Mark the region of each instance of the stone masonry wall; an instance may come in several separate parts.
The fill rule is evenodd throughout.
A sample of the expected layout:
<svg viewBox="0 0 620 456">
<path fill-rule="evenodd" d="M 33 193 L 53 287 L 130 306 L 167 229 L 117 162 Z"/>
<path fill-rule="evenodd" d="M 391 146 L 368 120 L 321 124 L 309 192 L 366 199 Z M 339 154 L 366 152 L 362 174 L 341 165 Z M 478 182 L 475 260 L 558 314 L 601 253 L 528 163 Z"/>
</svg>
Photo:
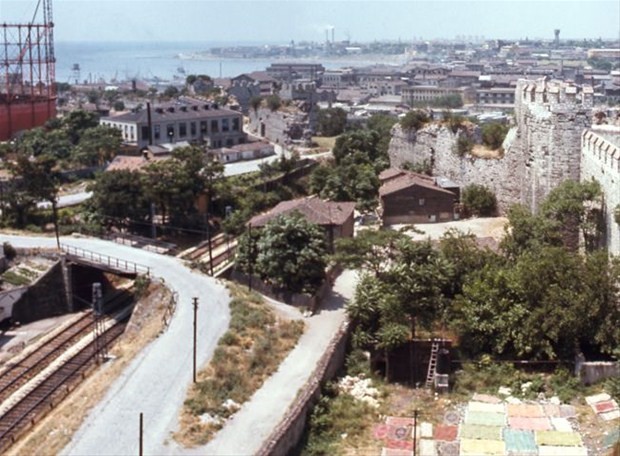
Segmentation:
<svg viewBox="0 0 620 456">
<path fill-rule="evenodd" d="M 523 157 L 510 149 L 510 143 L 515 134 L 514 130 L 510 131 L 503 146 L 508 151 L 502 159 L 486 159 L 469 156 L 460 157 L 454 152 L 460 132 L 455 134 L 446 126 L 433 123 L 415 132 L 404 131 L 398 124 L 393 128 L 389 151 L 390 162 L 392 166 L 400 166 L 406 162 L 417 163 L 427 161 L 433 165 L 433 175 L 447 177 L 463 187 L 470 184 L 477 184 L 486 186 L 494 192 L 498 201 L 498 211 L 503 214 L 511 205 L 520 201 L 523 182 L 523 172 L 524 162 Z"/>
<path fill-rule="evenodd" d="M 592 102 L 591 88 L 585 87 L 581 89 L 564 83 L 541 80 L 536 81 L 520 80 L 516 87 L 515 107 L 516 127 L 510 131 L 503 145 L 504 157 L 500 159 L 482 159 L 469 156 L 459 157 L 454 151 L 460 132 L 454 134 L 447 127 L 437 124 L 432 124 L 416 132 L 406 133 L 397 125 L 394 129 L 389 151 L 391 165 L 398 166 L 407 161 L 415 163 L 427 160 L 431 162 L 434 174 L 447 177 L 464 186 L 475 183 L 487 186 L 497 195 L 499 213 L 504 213 L 513 203 L 522 203 L 534 211 L 538 210 L 540 203 L 552 189 L 567 179 L 579 180 L 581 156 L 580 138 L 584 128 L 589 127 Z"/>
<path fill-rule="evenodd" d="M 600 135 L 598 130 L 595 126 L 593 129 L 584 131 L 581 138 L 581 180 L 595 179 L 600 183 L 604 193 L 606 230 L 605 239 L 610 253 L 620 256 L 620 224 L 616 223 L 614 213 L 616 207 L 620 207 L 620 141 L 613 143 L 604 138 L 613 137 L 608 134 L 604 136 Z"/>
<path fill-rule="evenodd" d="M 521 201 L 535 213 L 548 193 L 563 181 L 568 179 L 579 180 L 581 159 L 580 138 L 582 131 L 591 124 L 590 114 L 592 105 L 591 89 L 586 86 L 580 90 L 576 87 L 560 82 L 541 79 L 536 81 L 520 80 L 517 85 L 515 99 L 515 114 L 517 121 L 517 133 L 510 152 L 522 155 L 526 160 L 524 171 Z"/>
<path fill-rule="evenodd" d="M 282 145 L 288 144 L 293 140 L 300 140 L 311 136 L 310 131 L 312 130 L 315 116 L 313 112 L 307 113 L 294 108 L 274 111 L 261 106 L 258 110 L 249 109 L 249 131 L 256 136 L 265 138 L 272 142 Z"/>
</svg>

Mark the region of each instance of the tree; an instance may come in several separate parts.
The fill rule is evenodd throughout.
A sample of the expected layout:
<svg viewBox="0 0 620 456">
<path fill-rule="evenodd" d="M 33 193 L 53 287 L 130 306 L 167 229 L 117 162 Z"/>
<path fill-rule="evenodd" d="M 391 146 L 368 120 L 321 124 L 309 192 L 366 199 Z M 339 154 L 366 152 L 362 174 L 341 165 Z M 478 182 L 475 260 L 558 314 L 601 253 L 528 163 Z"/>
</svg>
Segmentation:
<svg viewBox="0 0 620 456">
<path fill-rule="evenodd" d="M 413 110 L 406 113 L 404 117 L 401 118 L 400 123 L 401 127 L 405 130 L 412 131 L 417 131 L 430 121 L 430 119 L 427 114 L 423 111 L 417 110 Z"/>
<path fill-rule="evenodd" d="M 116 128 L 105 125 L 98 125 L 98 126 L 86 129 L 82 134 L 74 153 L 74 159 L 79 163 L 87 166 L 91 166 L 95 165 L 102 166 L 107 162 L 111 161 L 117 153 L 122 143 L 122 136 L 120 131 Z"/>
<path fill-rule="evenodd" d="M 336 246 L 335 261 L 350 269 L 362 270 L 377 277 L 381 277 L 383 271 L 389 268 L 399 255 L 399 247 L 404 242 L 409 242 L 404 234 L 396 231 L 386 230 L 362 230 L 355 238 L 341 238 L 336 241 Z"/>
<path fill-rule="evenodd" d="M 509 128 L 508 126 L 498 122 L 490 122 L 482 125 L 481 129 L 482 137 L 482 143 L 491 149 L 496 150 L 501 148 L 504 140 L 508 132 Z"/>
<path fill-rule="evenodd" d="M 79 110 L 75 110 L 68 113 L 62 120 L 62 127 L 67 134 L 71 142 L 71 144 L 76 145 L 78 144 L 81 136 L 85 130 L 98 126 L 99 122 L 99 117 L 96 113 Z"/>
<path fill-rule="evenodd" d="M 256 96 L 254 97 L 252 97 L 249 102 L 251 108 L 256 112 L 261 105 L 263 100 L 262 97 Z"/>
<path fill-rule="evenodd" d="M 93 194 L 88 203 L 94 211 L 110 225 L 121 227 L 130 227 L 141 222 L 147 222 L 150 212 L 150 204 L 146 197 L 146 193 L 142 175 L 136 172 L 124 170 L 106 172 L 99 175 L 91 188 Z"/>
<path fill-rule="evenodd" d="M 591 250 L 598 247 L 603 224 L 602 203 L 601 199 L 602 193 L 600 185 L 597 181 L 580 182 L 567 180 L 551 191 L 541 206 L 540 211 L 542 216 L 554 222 L 558 230 L 562 233 L 565 245 L 570 248 L 578 249 L 578 235 L 580 231 L 585 241 L 586 249 Z"/>
<path fill-rule="evenodd" d="M 278 95 L 272 94 L 273 95 L 269 95 L 266 99 L 267 106 L 272 112 L 277 110 L 281 107 L 282 103 L 280 98 Z"/>
<path fill-rule="evenodd" d="M 495 213 L 497 204 L 496 198 L 493 192 L 483 185 L 474 184 L 470 184 L 463 189 L 461 196 L 461 200 L 467 212 L 475 216 L 490 216 Z"/>
<path fill-rule="evenodd" d="M 376 131 L 370 130 L 357 130 L 342 134 L 337 138 L 332 152 L 336 161 L 336 164 L 340 164 L 348 157 L 357 163 L 369 163 L 374 165 L 378 160 L 387 158 L 381 155 L 378 146 L 380 136 Z"/>
<path fill-rule="evenodd" d="M 294 292 L 304 292 L 314 294 L 323 281 L 325 276 L 327 249 L 324 234 L 318 226 L 308 222 L 301 214 L 295 213 L 290 215 L 277 217 L 263 227 L 256 245 L 258 250 L 256 261 L 256 272 L 265 280 L 279 288 Z"/>
<path fill-rule="evenodd" d="M 164 97 L 169 99 L 177 97 L 180 95 L 179 89 L 177 87 L 170 85 L 164 90 L 163 95 Z"/>
<path fill-rule="evenodd" d="M 343 109 L 338 107 L 336 108 L 328 108 L 319 110 L 317 122 L 318 133 L 323 136 L 335 136 L 343 133 L 347 122 L 347 112 Z"/>
<path fill-rule="evenodd" d="M 123 101 L 121 100 L 116 100 L 113 105 L 113 109 L 118 112 L 119 111 L 124 111 L 125 109 L 125 105 Z"/>
</svg>

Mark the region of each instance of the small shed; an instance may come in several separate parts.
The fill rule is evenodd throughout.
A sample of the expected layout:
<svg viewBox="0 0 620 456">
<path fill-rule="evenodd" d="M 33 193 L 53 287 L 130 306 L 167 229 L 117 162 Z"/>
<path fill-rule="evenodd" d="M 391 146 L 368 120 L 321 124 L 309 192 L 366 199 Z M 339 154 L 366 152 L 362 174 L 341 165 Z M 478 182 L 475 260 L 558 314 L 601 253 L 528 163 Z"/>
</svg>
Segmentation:
<svg viewBox="0 0 620 456">
<path fill-rule="evenodd" d="M 458 218 L 457 204 L 458 200 L 458 186 L 446 180 L 438 182 L 436 178 L 416 173 L 399 170 L 400 172 L 388 170 L 382 177 L 383 183 L 379 190 L 383 225 L 443 222 L 454 220 Z"/>
</svg>

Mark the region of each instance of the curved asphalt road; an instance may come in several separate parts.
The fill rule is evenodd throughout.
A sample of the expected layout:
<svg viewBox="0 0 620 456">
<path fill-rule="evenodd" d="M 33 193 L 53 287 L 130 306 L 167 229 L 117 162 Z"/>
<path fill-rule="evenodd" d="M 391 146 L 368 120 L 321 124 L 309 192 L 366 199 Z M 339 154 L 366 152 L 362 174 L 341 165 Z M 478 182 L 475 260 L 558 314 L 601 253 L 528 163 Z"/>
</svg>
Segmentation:
<svg viewBox="0 0 620 456">
<path fill-rule="evenodd" d="M 203 366 L 208 362 L 219 339 L 228 327 L 230 317 L 228 308 L 229 296 L 225 288 L 212 278 L 192 272 L 178 259 L 136 249 L 97 239 L 62 237 L 62 243 L 149 266 L 153 276 L 165 278 L 166 286 L 179 293 L 176 312 L 168 330 L 140 352 L 112 385 L 103 399 L 89 414 L 69 445 L 63 450 L 63 454 L 74 455 L 121 455 L 138 454 L 139 413 L 144 413 L 144 454 L 165 454 L 170 452 L 166 445 L 178 422 L 178 416 L 192 377 L 192 346 L 193 320 L 192 297 L 199 296 L 197 366 Z M 0 234 L 0 243 L 6 241 L 17 247 L 55 247 L 55 238 L 12 236 Z"/>
</svg>

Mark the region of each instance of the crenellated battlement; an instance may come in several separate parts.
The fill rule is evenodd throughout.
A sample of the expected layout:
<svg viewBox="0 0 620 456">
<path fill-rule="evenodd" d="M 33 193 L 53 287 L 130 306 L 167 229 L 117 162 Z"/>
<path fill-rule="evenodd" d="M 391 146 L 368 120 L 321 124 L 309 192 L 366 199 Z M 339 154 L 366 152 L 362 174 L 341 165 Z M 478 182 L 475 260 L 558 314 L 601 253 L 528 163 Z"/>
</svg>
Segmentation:
<svg viewBox="0 0 620 456">
<path fill-rule="evenodd" d="M 585 130 L 582 135 L 582 153 L 590 158 L 595 158 L 601 166 L 605 167 L 609 172 L 613 172 L 618 174 L 620 178 L 620 148 L 606 139 L 598 135 L 591 130 Z"/>
<path fill-rule="evenodd" d="M 520 79 L 517 83 L 515 100 L 517 105 L 526 106 L 535 106 L 545 108 L 550 111 L 558 111 L 573 110 L 578 111 L 591 109 L 594 101 L 594 93 L 593 88 L 589 85 L 577 85 L 561 81 L 542 78 L 535 80 Z"/>
</svg>

